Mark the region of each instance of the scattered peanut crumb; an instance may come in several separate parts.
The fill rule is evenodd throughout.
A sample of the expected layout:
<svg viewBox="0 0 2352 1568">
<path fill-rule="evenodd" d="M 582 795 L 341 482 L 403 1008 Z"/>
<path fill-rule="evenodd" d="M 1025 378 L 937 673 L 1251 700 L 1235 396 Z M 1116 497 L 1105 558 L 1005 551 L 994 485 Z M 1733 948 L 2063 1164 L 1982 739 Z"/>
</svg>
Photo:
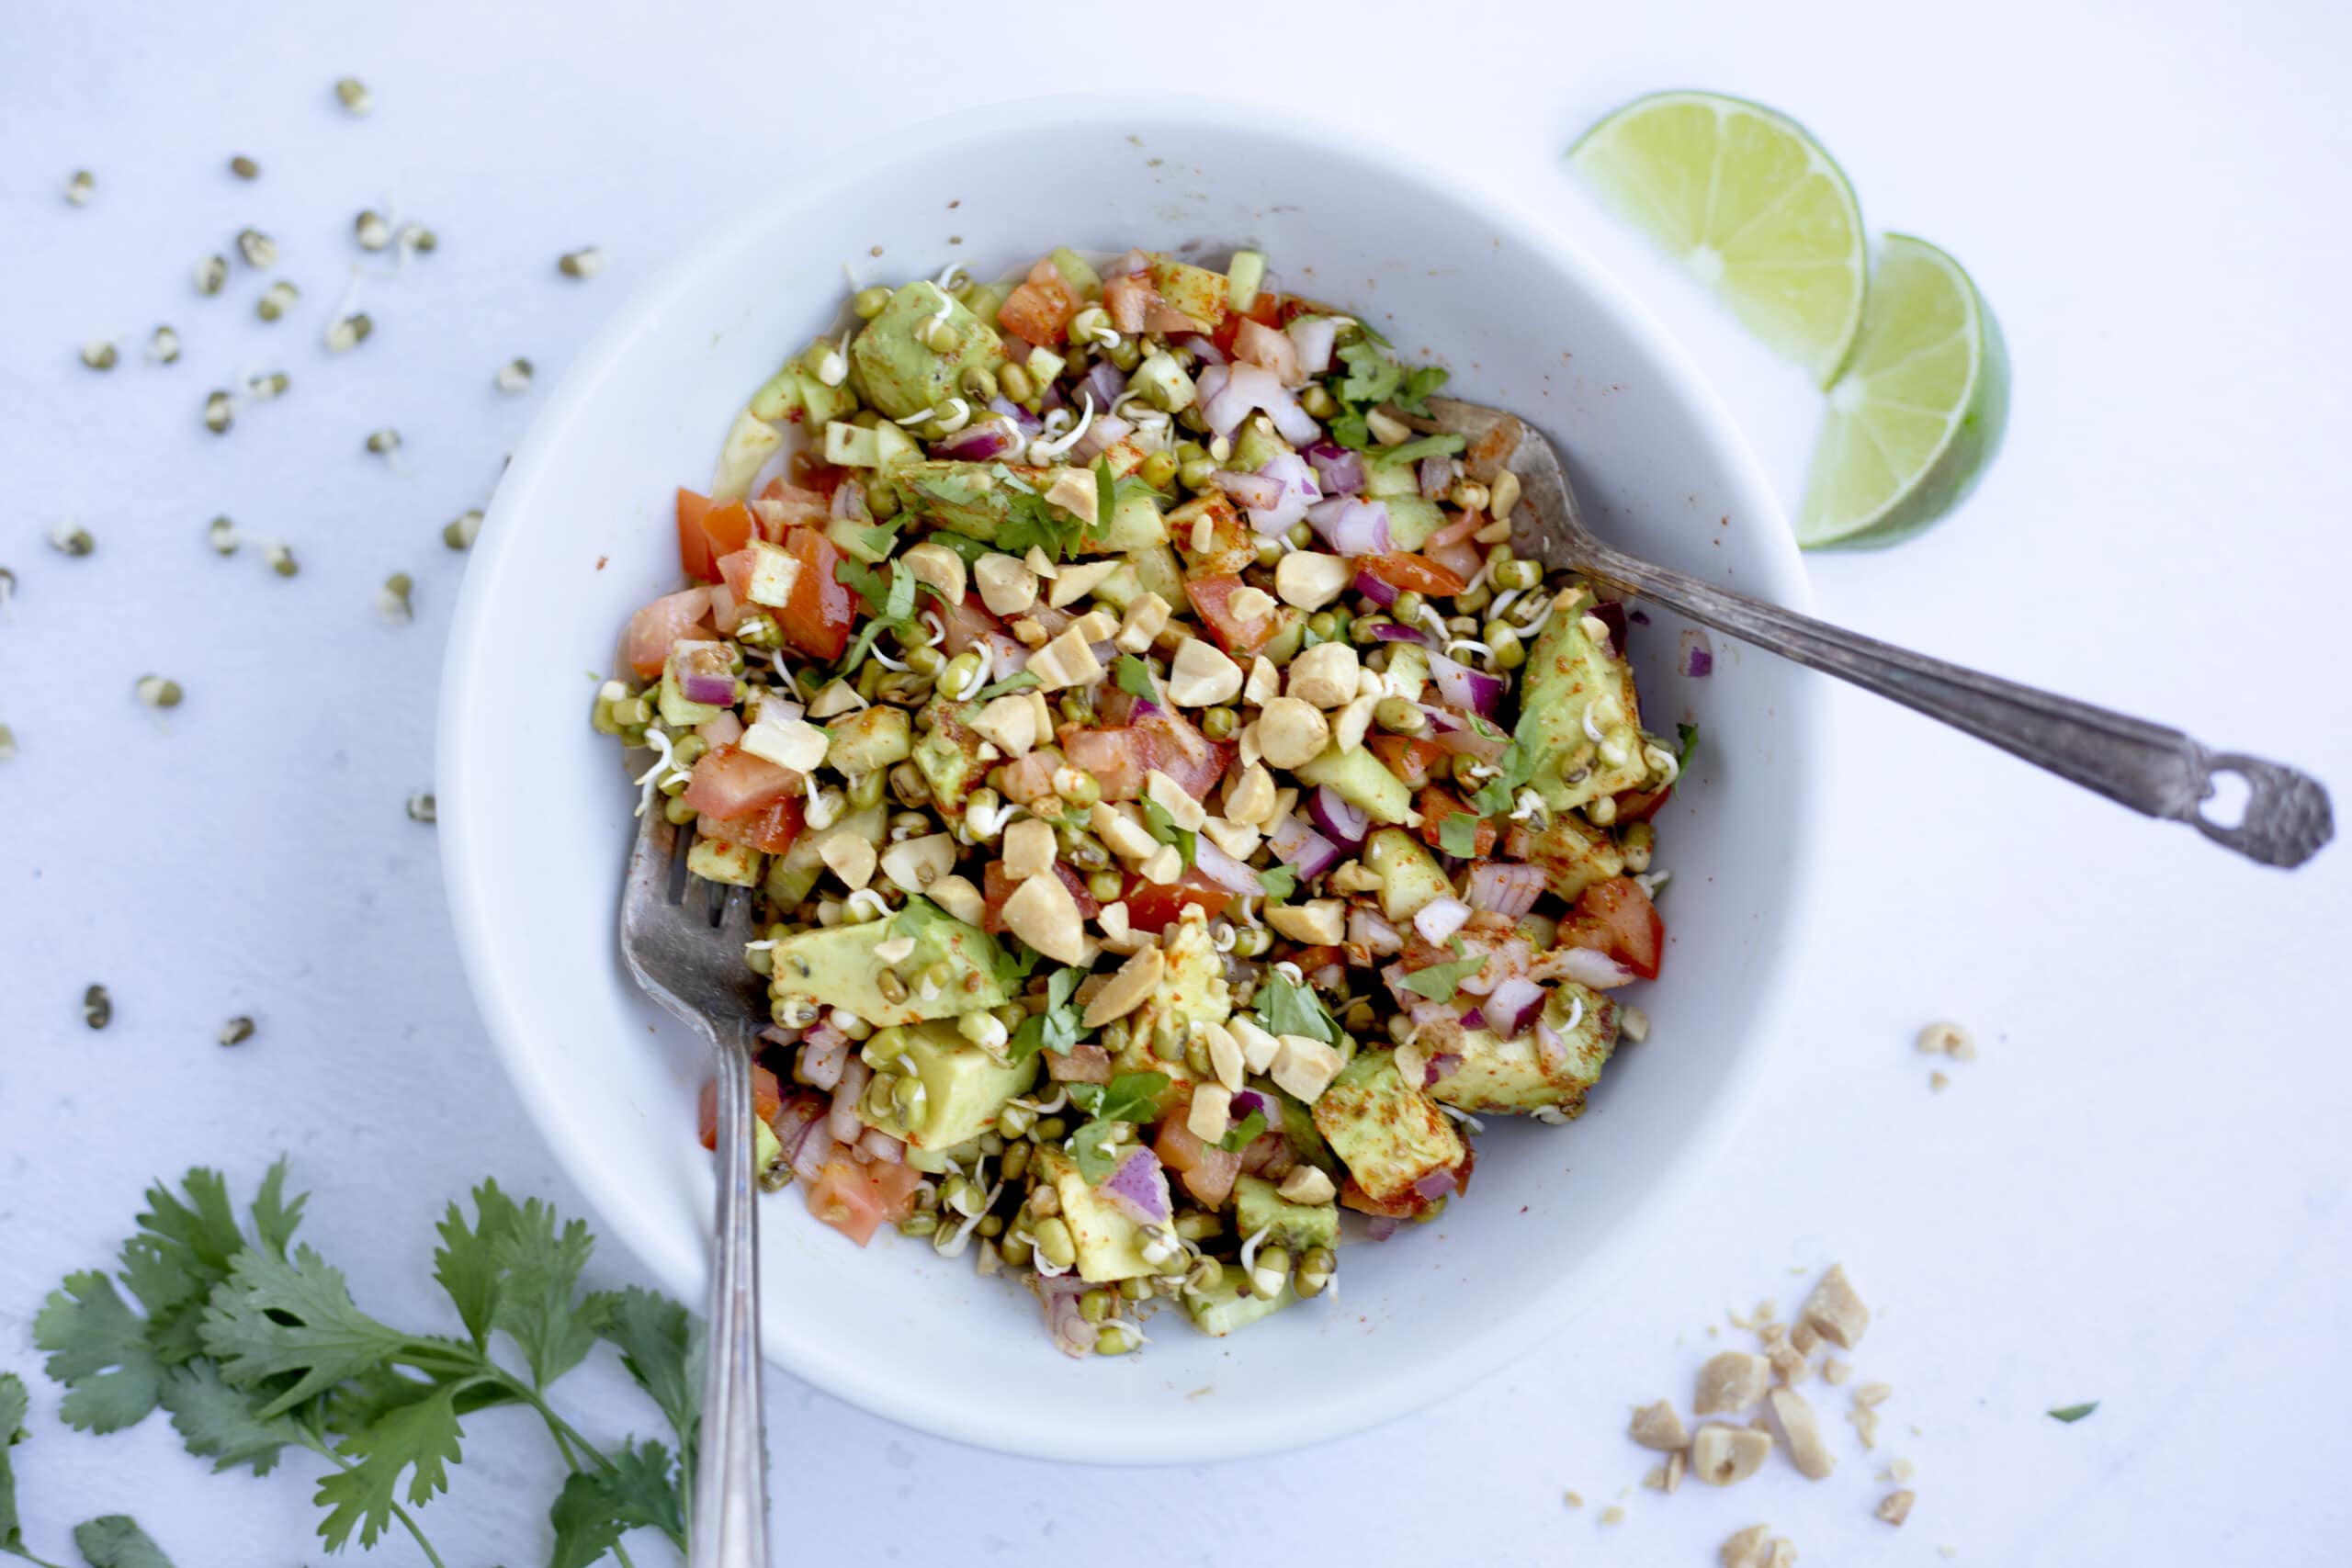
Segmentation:
<svg viewBox="0 0 2352 1568">
<path fill-rule="evenodd" d="M 1893 1461 L 1880 1472 L 1879 1479 L 1883 1482 L 1896 1484 L 1907 1483 L 1916 1472 L 1916 1467 L 1910 1460 L 1898 1458 Z"/>
<path fill-rule="evenodd" d="M 1771 1365 L 1764 1357 L 1745 1351 L 1729 1350 L 1719 1352 L 1702 1366 L 1698 1374 L 1693 1406 L 1694 1414 L 1704 1415 L 1747 1411 L 1763 1397 L 1771 1382 Z"/>
<path fill-rule="evenodd" d="M 1661 1463 L 1652 1466 L 1644 1477 L 1642 1484 L 1646 1489 L 1662 1492 L 1667 1491 L 1667 1467 Z"/>
<path fill-rule="evenodd" d="M 1793 1568 L 1798 1559 L 1797 1551 L 1792 1541 L 1785 1538 L 1775 1538 L 1771 1543 L 1770 1551 L 1766 1564 L 1766 1568 Z"/>
<path fill-rule="evenodd" d="M 1823 1338 L 1843 1349 L 1853 1349 L 1866 1332 L 1871 1314 L 1847 1277 L 1841 1264 L 1832 1264 L 1801 1308 L 1800 1320 L 1812 1325 Z"/>
<path fill-rule="evenodd" d="M 1731 1485 L 1754 1474 L 1769 1455 L 1774 1444 L 1769 1433 L 1712 1422 L 1700 1427 L 1692 1443 L 1690 1464 L 1699 1479 L 1717 1486 Z"/>
<path fill-rule="evenodd" d="M 1905 1521 L 1916 1499 L 1916 1493 L 1906 1488 L 1892 1492 L 1880 1503 L 1875 1511 L 1877 1517 L 1892 1525 L 1899 1527 Z"/>
<path fill-rule="evenodd" d="M 1834 1385 L 1845 1383 L 1851 1375 L 1851 1366 L 1832 1357 L 1824 1359 L 1821 1371 L 1825 1382 Z"/>
<path fill-rule="evenodd" d="M 1939 1069 L 1931 1073 L 1929 1080 L 1931 1091 L 1939 1092 L 1948 1088 L 1951 1080 L 1949 1076 Z"/>
<path fill-rule="evenodd" d="M 1768 1358 L 1783 1385 L 1793 1386 L 1805 1381 L 1812 1370 L 1809 1360 L 1790 1343 L 1783 1342 L 1773 1347 Z"/>
<path fill-rule="evenodd" d="M 1679 1450 L 1668 1455 L 1666 1465 L 1664 1490 L 1670 1495 L 1677 1491 L 1687 1471 L 1686 1453 Z"/>
<path fill-rule="evenodd" d="M 1808 1356 L 1820 1345 L 1821 1337 L 1820 1333 L 1809 1324 L 1800 1321 L 1790 1334 L 1790 1343 L 1798 1353 Z"/>
<path fill-rule="evenodd" d="M 1668 1401 L 1662 1399 L 1634 1410 L 1629 1427 L 1629 1434 L 1634 1442 L 1654 1451 L 1673 1452 L 1687 1448 L 1689 1438 L 1682 1422 Z"/>
<path fill-rule="evenodd" d="M 1603 1526 L 1614 1526 L 1623 1522 L 1625 1517 L 1625 1511 L 1623 1507 L 1612 1505 L 1601 1512 L 1598 1517 L 1598 1522 Z"/>
<path fill-rule="evenodd" d="M 1915 1039 L 1915 1050 L 1928 1055 L 1940 1054 L 1960 1060 L 1974 1060 L 1977 1054 L 1973 1037 L 1967 1030 L 1954 1022 L 1939 1021 L 1926 1025 Z"/>
<path fill-rule="evenodd" d="M 1894 1391 L 1888 1383 L 1873 1382 L 1857 1390 L 1852 1396 L 1856 1404 L 1868 1407 L 1881 1404 L 1893 1395 Z"/>
<path fill-rule="evenodd" d="M 1568 1507 L 1581 1509 L 1584 1506 L 1584 1500 L 1581 1495 L 1574 1490 L 1568 1490 L 1564 1493 L 1564 1500 Z"/>
<path fill-rule="evenodd" d="M 1859 1438 L 1866 1449 L 1875 1449 L 1878 1417 L 1875 1409 L 1868 1406 L 1859 1406 L 1849 1414 L 1849 1419 L 1856 1428 Z"/>
<path fill-rule="evenodd" d="M 1718 1554 L 1723 1568 L 1764 1568 L 1770 1551 L 1768 1524 L 1758 1523 L 1741 1529 L 1724 1540 Z"/>
<path fill-rule="evenodd" d="M 1814 1412 L 1806 1401 L 1792 1389 L 1775 1389 L 1770 1396 L 1770 1407 L 1792 1461 L 1798 1470 L 1810 1480 L 1823 1480 L 1832 1473 L 1836 1461 L 1823 1439 Z"/>
</svg>

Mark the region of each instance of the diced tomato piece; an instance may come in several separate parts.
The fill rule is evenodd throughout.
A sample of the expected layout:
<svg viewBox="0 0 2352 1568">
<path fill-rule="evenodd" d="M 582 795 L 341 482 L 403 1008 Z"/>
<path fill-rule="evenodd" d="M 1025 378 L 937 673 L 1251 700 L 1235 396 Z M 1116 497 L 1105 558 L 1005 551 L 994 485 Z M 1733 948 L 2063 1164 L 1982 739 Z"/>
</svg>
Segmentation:
<svg viewBox="0 0 2352 1568">
<path fill-rule="evenodd" d="M 1640 977 L 1652 980 L 1658 976 L 1663 944 L 1663 924 L 1648 894 L 1630 877 L 1618 877 L 1596 884 L 1580 894 L 1569 919 L 1559 927 L 1559 944 L 1601 951 Z"/>
<path fill-rule="evenodd" d="M 904 1164 L 878 1164 L 866 1168 L 883 1208 L 883 1219 L 894 1224 L 909 1216 L 914 1210 L 916 1194 L 924 1179 L 923 1171 Z"/>
<path fill-rule="evenodd" d="M 815 527 L 790 529 L 783 543 L 800 564 L 786 604 L 775 613 L 784 637 L 802 653 L 828 661 L 839 659 L 846 649 L 856 617 L 856 596 L 834 575 L 842 554 Z"/>
<path fill-rule="evenodd" d="M 1199 332 L 1198 324 L 1166 302 L 1144 274 L 1132 274 L 1105 281 L 1102 302 L 1115 327 L 1123 333 L 1150 332 L 1181 335 Z"/>
<path fill-rule="evenodd" d="M 781 1088 L 775 1074 L 766 1067 L 755 1065 L 752 1069 L 753 1113 L 758 1120 L 772 1122 L 783 1105 Z M 715 1149 L 717 1127 L 717 1088 L 715 1080 L 707 1080 L 701 1088 L 698 1105 L 699 1138 L 705 1149 Z"/>
<path fill-rule="evenodd" d="M 984 874 L 984 911 L 983 929 L 992 934 L 1004 931 L 1001 917 L 1002 907 L 1019 886 L 1000 863 L 992 863 L 986 867 Z M 1082 919 L 1092 919 L 1099 916 L 1101 906 L 1091 896 L 1082 877 L 1069 866 L 1057 860 L 1054 869 L 1059 879 L 1070 892 Z"/>
<path fill-rule="evenodd" d="M 789 484 L 781 479 L 772 481 L 763 494 L 774 494 L 782 490 L 797 489 L 804 492 L 812 492 L 829 506 L 838 487 L 853 476 L 853 470 L 829 464 L 822 459 L 820 442 L 818 446 L 795 452 L 788 461 Z"/>
<path fill-rule="evenodd" d="M 1444 749 L 1428 739 L 1377 734 L 1368 737 L 1366 744 L 1390 771 L 1410 788 L 1418 790 L 1429 782 L 1436 763 L 1445 756 Z"/>
<path fill-rule="evenodd" d="M 1159 1123 L 1154 1151 L 1167 1168 L 1177 1173 L 1187 1191 L 1198 1201 L 1212 1208 L 1221 1206 L 1228 1198 L 1241 1170 L 1242 1155 L 1239 1151 L 1228 1152 L 1204 1142 L 1188 1131 L 1184 1107 L 1170 1111 Z"/>
<path fill-rule="evenodd" d="M 1157 933 L 1180 921 L 1187 907 L 1197 907 L 1212 917 L 1224 908 L 1233 896 L 1195 867 L 1188 868 L 1175 884 L 1152 884 L 1136 874 L 1129 873 L 1123 896 L 1128 910 L 1129 924 L 1135 930 Z"/>
<path fill-rule="evenodd" d="M 864 1247 L 885 1219 L 885 1201 L 866 1168 L 846 1160 L 826 1161 L 816 1181 L 808 1187 L 807 1201 L 810 1213 L 821 1222 L 835 1228 Z"/>
<path fill-rule="evenodd" d="M 639 610 L 632 617 L 625 637 L 624 656 L 635 674 L 647 681 L 662 674 L 673 643 L 691 636 L 711 609 L 711 590 L 704 586 L 663 596 Z"/>
<path fill-rule="evenodd" d="M 1255 620 L 1244 621 L 1234 615 L 1228 607 L 1231 597 L 1245 585 L 1239 576 L 1214 575 L 1188 579 L 1184 588 L 1193 605 L 1228 654 L 1245 659 L 1256 656 L 1281 628 L 1280 606 Z M 1458 581 L 1449 592 L 1458 591 L 1462 585 Z M 1395 558 L 1383 557 L 1371 558 L 1381 560 Z"/>
<path fill-rule="evenodd" d="M 783 853 L 798 838 L 805 825 L 804 797 L 797 790 L 735 818 L 697 818 L 697 829 L 699 836 L 723 842 L 741 844 L 765 853 Z"/>
<path fill-rule="evenodd" d="M 682 799 L 701 816 L 725 820 L 744 817 L 802 789 L 803 776 L 737 747 L 722 747 L 707 752 L 696 762 Z"/>
<path fill-rule="evenodd" d="M 1271 290 L 1261 288 L 1247 311 L 1236 312 L 1229 309 L 1212 334 L 1212 340 L 1219 349 L 1230 355 L 1235 354 L 1238 334 L 1243 322 L 1253 322 L 1268 328 L 1278 328 L 1284 322 L 1284 298 Z"/>
<path fill-rule="evenodd" d="M 1067 764 L 1097 779 L 1102 799 L 1115 801 L 1140 797 L 1151 762 L 1151 746 L 1143 732 L 1132 728 L 1091 729 L 1071 727 L 1058 732 Z"/>
<path fill-rule="evenodd" d="M 1424 818 L 1419 830 L 1425 842 L 1433 848 L 1444 850 L 1442 835 L 1445 819 L 1453 816 L 1471 814 L 1468 807 L 1453 791 L 1433 785 L 1422 791 L 1417 802 L 1417 807 Z M 1482 818 L 1476 821 L 1474 855 L 1482 858 L 1491 854 L 1498 834 L 1493 820 Z"/>
<path fill-rule="evenodd" d="M 1298 386 L 1302 381 L 1296 348 L 1292 339 L 1284 333 L 1255 321 L 1244 321 L 1234 338 L 1233 354 L 1237 358 L 1261 367 L 1273 373 L 1284 386 Z"/>
<path fill-rule="evenodd" d="M 1672 795 L 1674 786 L 1669 784 L 1660 789 L 1645 792 L 1624 792 L 1617 795 L 1617 819 L 1622 822 L 1649 821 Z"/>
<path fill-rule="evenodd" d="M 1469 575 L 1475 575 L 1475 563 L 1470 573 L 1460 573 L 1427 556 L 1406 551 L 1358 558 L 1356 564 L 1360 569 L 1401 590 L 1450 596 L 1462 592 L 1466 587 Z"/>
<path fill-rule="evenodd" d="M 1079 298 L 1049 257 L 1035 263 L 1024 282 L 1012 291 L 999 310 L 999 325 L 1035 344 L 1061 343 L 1069 321 L 1080 309 Z"/>
<path fill-rule="evenodd" d="M 700 581 L 717 581 L 716 558 L 743 547 L 754 532 L 752 510 L 740 501 L 715 505 L 708 498 L 681 488 L 676 494 L 676 514 L 681 562 L 687 574 Z"/>
</svg>

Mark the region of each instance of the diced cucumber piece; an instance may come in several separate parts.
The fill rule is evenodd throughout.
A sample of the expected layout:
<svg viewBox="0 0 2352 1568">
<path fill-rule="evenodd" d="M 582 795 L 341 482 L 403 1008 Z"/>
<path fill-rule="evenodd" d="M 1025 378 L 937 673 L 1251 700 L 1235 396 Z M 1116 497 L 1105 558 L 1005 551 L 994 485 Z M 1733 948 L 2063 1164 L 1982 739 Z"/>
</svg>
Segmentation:
<svg viewBox="0 0 2352 1568">
<path fill-rule="evenodd" d="M 1452 896 L 1453 888 L 1434 857 L 1416 838 L 1399 828 L 1376 829 L 1367 840 L 1361 860 L 1365 868 L 1380 878 L 1383 912 L 1392 921 L 1408 919 L 1434 898 Z"/>
<path fill-rule="evenodd" d="M 1099 274 L 1080 254 L 1068 247 L 1057 247 L 1050 254 L 1049 259 L 1069 286 L 1083 300 L 1100 299 L 1102 285 Z"/>
<path fill-rule="evenodd" d="M 1261 1299 L 1248 1292 L 1239 1280 L 1239 1270 L 1234 1267 L 1218 1284 L 1204 1291 L 1185 1292 L 1182 1299 L 1194 1325 L 1208 1336 L 1221 1337 L 1268 1316 L 1298 1300 L 1288 1283 L 1274 1296 Z"/>
<path fill-rule="evenodd" d="M 1385 498 L 1385 504 L 1390 522 L 1390 534 L 1393 544 L 1399 550 L 1418 550 L 1444 525 L 1445 517 L 1439 504 L 1423 498 L 1417 492 Z"/>
<path fill-rule="evenodd" d="M 1334 746 L 1295 771 L 1299 778 L 1309 784 L 1329 785 L 1344 798 L 1369 813 L 1377 822 L 1404 823 L 1411 808 L 1410 791 L 1370 750 L 1363 748 L 1342 752 Z"/>
<path fill-rule="evenodd" d="M 1265 276 L 1267 257 L 1261 251 L 1244 249 L 1234 252 L 1227 270 L 1227 300 L 1228 308 L 1234 311 L 1246 312 L 1251 308 Z"/>
<path fill-rule="evenodd" d="M 878 439 L 875 430 L 835 419 L 824 425 L 824 455 L 827 461 L 836 466 L 871 468 L 879 467 Z"/>
</svg>

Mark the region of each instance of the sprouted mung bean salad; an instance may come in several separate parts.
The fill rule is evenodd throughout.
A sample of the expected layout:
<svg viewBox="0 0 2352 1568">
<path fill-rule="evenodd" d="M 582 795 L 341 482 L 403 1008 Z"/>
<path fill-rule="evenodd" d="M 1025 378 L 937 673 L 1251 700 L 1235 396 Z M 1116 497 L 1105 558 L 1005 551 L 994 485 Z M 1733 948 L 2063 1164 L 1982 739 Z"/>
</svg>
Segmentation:
<svg viewBox="0 0 2352 1568">
<path fill-rule="evenodd" d="M 883 1226 L 1032 1284 L 1055 1344 L 1072 1355 L 1134 1350 L 1144 1303 L 1169 1297 L 1212 1336 L 1333 1290 L 1342 1234 L 1384 1241 L 1467 1193 L 1482 1116 L 1576 1117 L 1618 1041 L 1646 1027 L 1611 990 L 1658 972 L 1650 818 L 1679 777 L 1678 748 L 1640 729 L 1622 606 L 1510 551 L 1508 447 L 1468 450 L 1428 416 L 1444 370 L 1402 365 L 1370 324 L 1281 289 L 1256 252 L 1237 252 L 1224 272 L 1134 250 L 1101 266 L 1062 248 L 1009 284 L 949 276 L 858 290 L 846 329 L 815 342 L 756 391 L 727 438 L 711 489 L 675 499 L 685 587 L 639 609 L 594 708 L 596 728 L 651 754 L 639 806 L 691 832 L 694 873 L 756 891 L 764 935 L 746 953 L 773 998 L 753 1130 L 763 1186 L 802 1185 L 810 1212 L 862 1246 Z"/>
</svg>

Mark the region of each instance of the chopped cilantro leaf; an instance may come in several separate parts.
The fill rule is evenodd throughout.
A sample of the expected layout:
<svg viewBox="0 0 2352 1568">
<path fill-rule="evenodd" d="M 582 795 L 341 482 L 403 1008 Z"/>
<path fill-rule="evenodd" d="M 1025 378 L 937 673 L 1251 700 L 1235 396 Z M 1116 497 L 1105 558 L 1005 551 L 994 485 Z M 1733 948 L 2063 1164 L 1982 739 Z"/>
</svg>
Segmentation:
<svg viewBox="0 0 2352 1568">
<path fill-rule="evenodd" d="M 937 544 L 957 555 L 968 568 L 976 565 L 979 559 L 996 551 L 996 546 L 942 527 L 925 537 L 924 543 Z"/>
<path fill-rule="evenodd" d="M 1441 367 L 1424 366 L 1414 368 L 1406 374 L 1402 386 L 1394 400 L 1397 407 L 1410 413 L 1420 414 L 1426 412 L 1426 400 L 1441 389 L 1450 378 L 1450 372 Z"/>
<path fill-rule="evenodd" d="M 1699 735 L 1699 727 L 1692 722 L 1678 722 L 1678 748 L 1677 751 L 1678 772 L 1686 769 L 1691 757 L 1695 751 Z"/>
<path fill-rule="evenodd" d="M 1116 488 L 1106 456 L 1097 457 L 1092 472 L 1095 481 L 1097 512 L 1094 525 L 1098 531 L 1108 527 L 1116 504 Z"/>
<path fill-rule="evenodd" d="M 1114 669 L 1114 680 L 1121 690 L 1140 700 L 1158 702 L 1159 696 L 1151 679 L 1148 666 L 1142 659 L 1133 654 L 1122 653 L 1115 662 Z"/>
<path fill-rule="evenodd" d="M 858 531 L 859 538 L 864 547 L 876 555 L 887 555 L 893 546 L 899 532 L 899 524 L 895 522 L 874 526 L 861 527 Z"/>
<path fill-rule="evenodd" d="M 1294 867 L 1283 863 L 1256 871 L 1256 876 L 1266 897 L 1272 902 L 1280 902 L 1287 898 L 1296 890 L 1297 874 Z"/>
<path fill-rule="evenodd" d="M 2046 1413 L 2052 1418 L 2065 1424 L 2072 1424 L 2090 1416 L 2098 1408 L 2099 1401 L 2091 1401 L 2051 1409 Z"/>
<path fill-rule="evenodd" d="M 1262 1025 L 1270 1033 L 1298 1035 L 1335 1045 L 1342 1039 L 1339 1026 L 1311 987 L 1293 985 L 1284 976 L 1270 970 L 1257 990 L 1255 1010 Z"/>
<path fill-rule="evenodd" d="M 1188 869 L 1195 864 L 1197 838 L 1196 832 L 1177 827 L 1170 813 L 1155 800 L 1146 797 L 1141 802 L 1148 829 L 1158 841 L 1179 848 L 1181 863 Z"/>
<path fill-rule="evenodd" d="M 1241 1122 L 1228 1130 L 1217 1142 L 1217 1146 L 1225 1152 L 1238 1152 L 1244 1149 L 1266 1130 L 1267 1119 L 1261 1111 L 1252 1110 Z"/>
<path fill-rule="evenodd" d="M 1077 1043 L 1080 1015 L 1068 1004 L 1070 996 L 1086 971 L 1065 966 L 1047 977 L 1046 1009 L 1025 1019 L 1012 1036 L 1007 1048 L 1012 1062 L 1023 1062 L 1042 1049 L 1059 1055 L 1068 1055 Z"/>
<path fill-rule="evenodd" d="M 1451 962 L 1433 964 L 1404 976 L 1403 987 L 1439 1003 L 1453 1001 L 1461 981 L 1476 973 L 1486 963 L 1485 954 L 1474 954 Z M 1461 953 L 1461 944 L 1457 937 L 1448 944 L 1450 952 Z"/>
<path fill-rule="evenodd" d="M 1429 434 L 1397 446 L 1380 449 L 1376 460 L 1383 465 L 1400 465 L 1418 462 L 1426 457 L 1450 456 L 1464 449 L 1466 439 L 1458 434 Z"/>
<path fill-rule="evenodd" d="M 1376 344 L 1368 341 L 1360 341 L 1338 348 L 1338 356 L 1350 369 L 1336 389 L 1337 395 L 1349 402 L 1375 405 L 1387 400 L 1397 390 L 1402 379 L 1402 368 Z"/>
<path fill-rule="evenodd" d="M 1090 1112 L 1092 1119 L 1079 1128 L 1073 1137 L 1071 1148 L 1082 1177 L 1091 1184 L 1098 1184 L 1114 1170 L 1123 1157 L 1109 1143 L 1114 1122 L 1144 1123 L 1158 1114 L 1160 1099 L 1170 1084 L 1167 1075 L 1157 1072 L 1119 1074 L 1109 1085 L 1069 1085 L 1072 1102 Z"/>
<path fill-rule="evenodd" d="M 883 572 L 845 556 L 836 561 L 834 574 L 837 581 L 855 592 L 865 603 L 869 613 L 877 616 L 886 615 L 890 597 L 890 587 Z"/>
<path fill-rule="evenodd" d="M 1023 671 L 984 688 L 970 700 L 976 702 L 984 702 L 1037 686 L 1041 683 L 1038 677 L 1028 671 Z"/>
<path fill-rule="evenodd" d="M 1467 859 L 1475 856 L 1477 833 L 1480 818 L 1466 812 L 1451 812 L 1442 820 L 1439 831 L 1440 846 L 1445 854 L 1459 859 Z"/>
<path fill-rule="evenodd" d="M 1539 710 L 1531 705 L 1522 713 L 1515 739 L 1495 764 L 1498 772 L 1473 795 L 1470 804 L 1476 811 L 1487 817 L 1511 811 L 1517 792 L 1533 778 L 1541 749 Z"/>
<path fill-rule="evenodd" d="M 1071 516 L 1033 491 L 1012 489 L 1007 492 L 1007 516 L 999 525 L 993 549 L 1019 557 L 1034 547 L 1041 549 L 1050 560 L 1059 561 L 1076 551 L 1086 528 L 1082 520 Z"/>
</svg>

